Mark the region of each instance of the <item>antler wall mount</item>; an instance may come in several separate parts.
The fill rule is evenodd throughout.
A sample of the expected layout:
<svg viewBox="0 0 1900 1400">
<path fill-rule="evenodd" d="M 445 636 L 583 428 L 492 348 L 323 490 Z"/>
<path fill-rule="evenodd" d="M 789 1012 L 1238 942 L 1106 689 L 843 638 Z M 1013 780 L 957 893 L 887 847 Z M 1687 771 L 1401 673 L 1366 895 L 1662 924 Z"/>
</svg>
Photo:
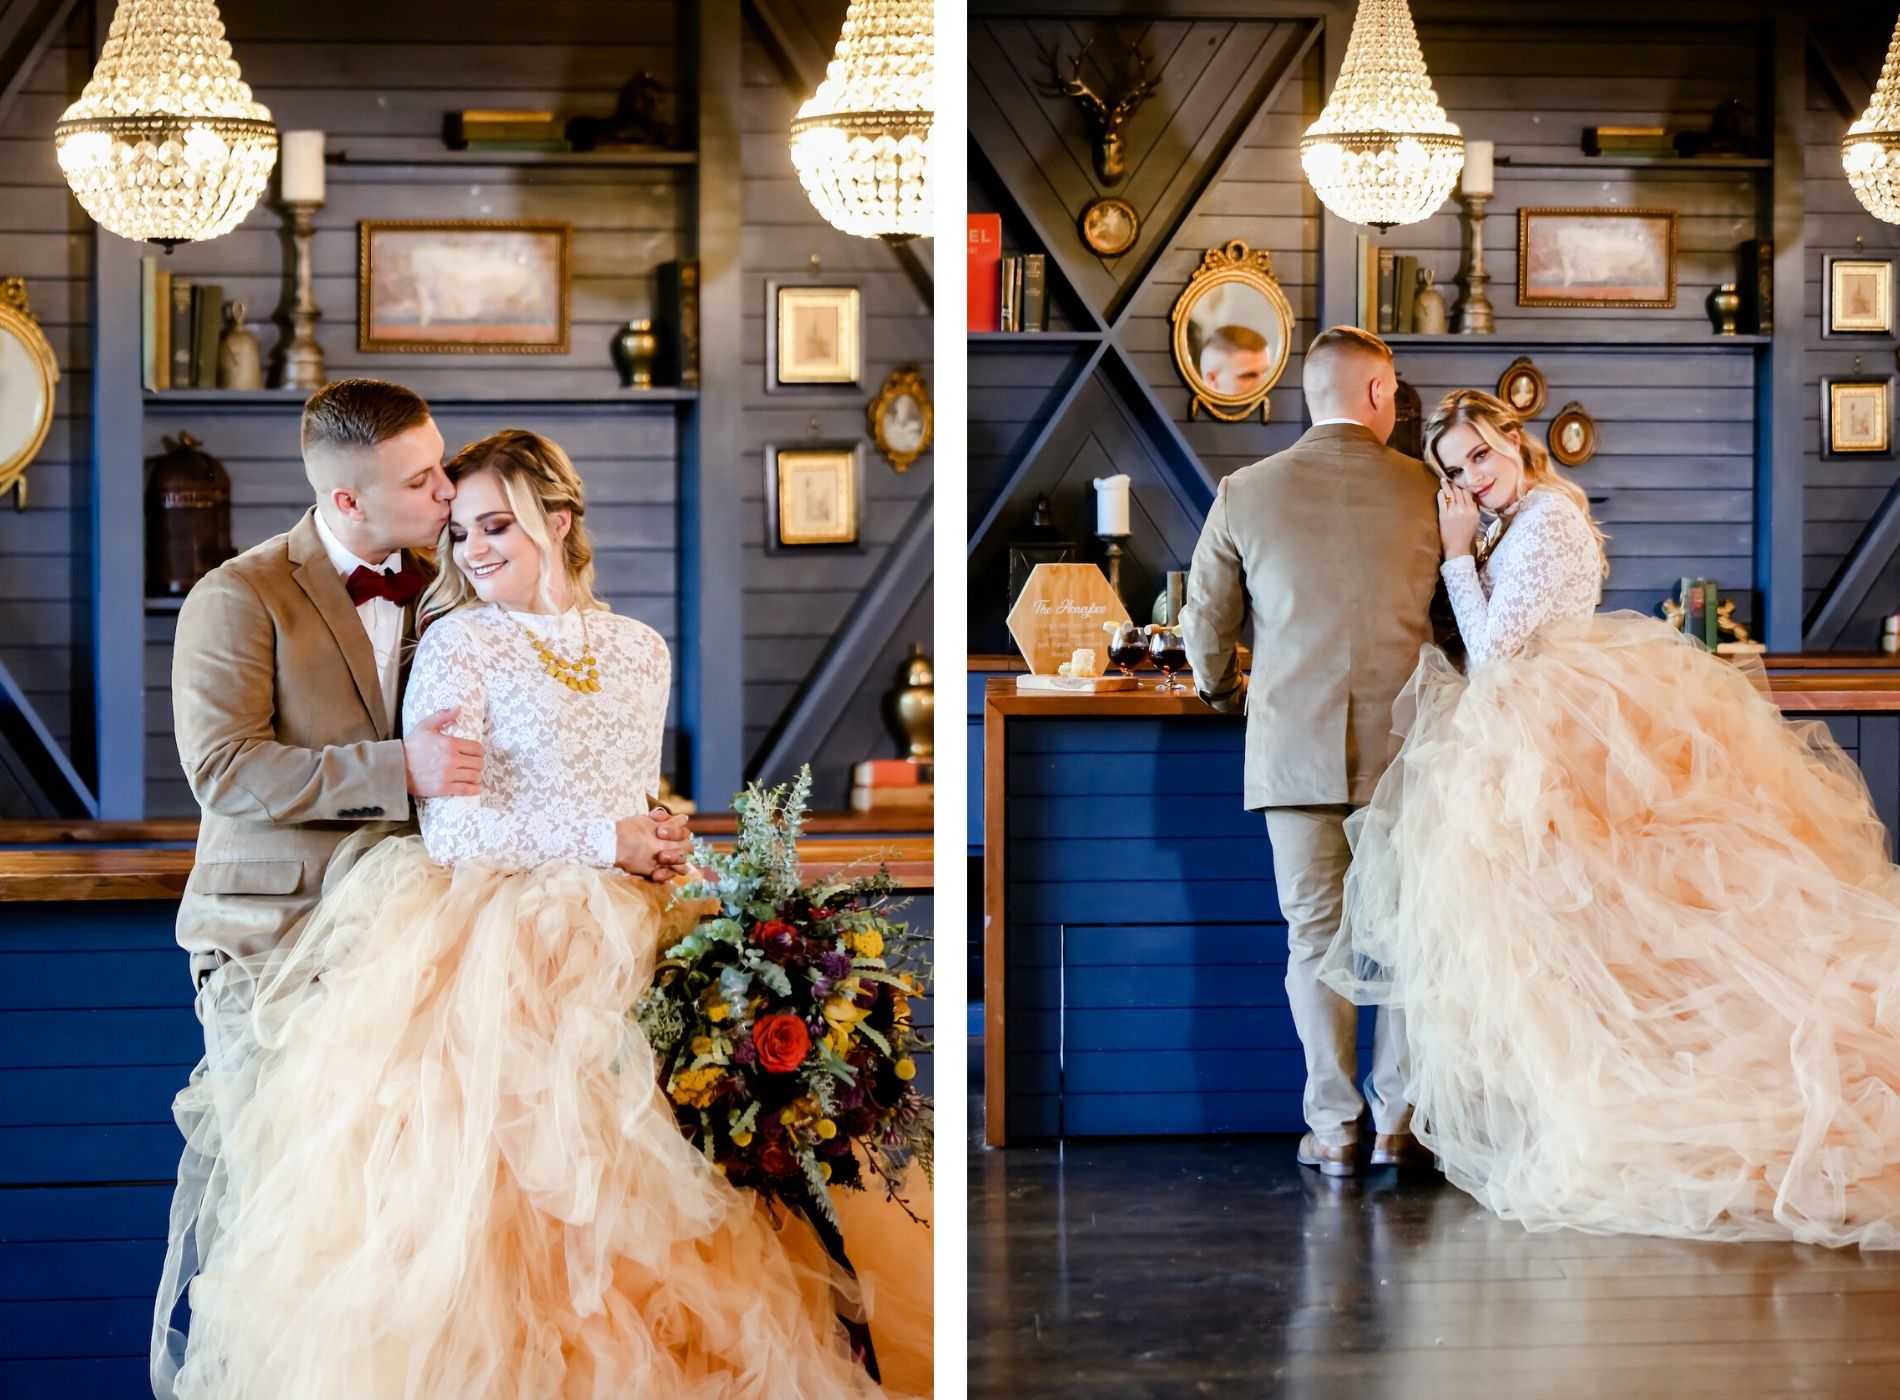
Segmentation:
<svg viewBox="0 0 1900 1400">
<path fill-rule="evenodd" d="M 1067 77 L 1061 71 L 1060 46 L 1046 53 L 1050 69 L 1050 80 L 1042 89 L 1045 96 L 1073 98 L 1082 112 L 1094 142 L 1094 164 L 1097 176 L 1106 186 L 1118 183 L 1126 173 L 1126 156 L 1123 129 L 1146 98 L 1161 84 L 1161 74 L 1149 72 L 1150 57 L 1142 52 L 1139 42 L 1130 42 L 1118 90 L 1105 96 L 1083 77 L 1083 65 L 1093 41 L 1085 42 L 1072 60 Z"/>
</svg>

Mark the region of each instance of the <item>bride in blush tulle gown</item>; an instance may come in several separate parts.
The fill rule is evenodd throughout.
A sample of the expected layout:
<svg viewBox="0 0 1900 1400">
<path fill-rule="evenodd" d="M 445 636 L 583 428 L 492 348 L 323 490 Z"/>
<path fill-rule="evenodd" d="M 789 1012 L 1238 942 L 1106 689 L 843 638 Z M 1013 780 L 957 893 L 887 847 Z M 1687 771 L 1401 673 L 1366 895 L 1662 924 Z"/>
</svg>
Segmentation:
<svg viewBox="0 0 1900 1400">
<path fill-rule="evenodd" d="M 198 1258 L 187 1346 L 172 1386 L 180 1400 L 741 1400 L 824 1400 L 881 1394 L 843 1343 L 823 1252 L 802 1221 L 772 1222 L 754 1195 L 736 1190 L 684 1139 L 656 1082 L 654 1055 L 627 1012 L 650 983 L 658 953 L 690 925 L 693 909 L 669 908 L 667 879 L 685 859 L 684 823 L 648 809 L 658 785 L 671 662 L 657 631 L 594 602 L 579 476 L 556 445 L 515 431 L 469 446 L 448 467 L 459 491 L 405 700 L 405 730 L 454 709 L 447 732 L 485 745 L 480 795 L 423 800 L 420 836 L 393 836 L 335 866 L 319 907 L 283 950 L 225 967 L 256 987 L 250 1025 L 259 1044 L 242 1108 L 221 1118 L 196 1075 L 173 1109 L 189 1143 L 219 1164 L 203 1197 L 174 1204 L 172 1260 Z M 899 1213 L 838 1194 L 837 1203 L 888 1383 L 928 1390 L 930 1237 Z M 184 1281 L 168 1262 L 160 1318 Z"/>
<path fill-rule="evenodd" d="M 1323 978 L 1353 1000 L 1403 1007 L 1417 1133 L 1453 1182 L 1500 1215 L 1530 1226 L 1729 1240 L 1766 1238 L 1900 1248 L 1900 881 L 1861 774 L 1818 722 L 1788 723 L 1753 674 L 1707 652 L 1660 620 L 1628 612 L 1597 614 L 1605 559 L 1582 492 L 1553 472 L 1542 449 L 1499 399 L 1464 390 L 1446 397 L 1426 427 L 1426 457 L 1443 475 L 1444 576 L 1469 658 L 1465 675 L 1428 647 L 1395 715 L 1404 746 L 1369 805 L 1348 820 L 1353 853 L 1344 923 Z M 1473 557 L 1480 505 L 1500 517 Z"/>
</svg>

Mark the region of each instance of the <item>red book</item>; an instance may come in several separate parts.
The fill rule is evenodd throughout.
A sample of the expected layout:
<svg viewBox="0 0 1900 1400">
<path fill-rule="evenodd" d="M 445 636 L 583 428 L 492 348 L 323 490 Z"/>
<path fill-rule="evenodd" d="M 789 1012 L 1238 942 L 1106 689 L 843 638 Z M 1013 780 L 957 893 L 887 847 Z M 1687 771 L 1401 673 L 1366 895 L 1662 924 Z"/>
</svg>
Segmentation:
<svg viewBox="0 0 1900 1400">
<path fill-rule="evenodd" d="M 930 770 L 932 765 L 907 759 L 877 759 L 862 761 L 853 767 L 853 785 L 860 787 L 910 787 L 931 781 Z"/>
<path fill-rule="evenodd" d="M 969 213 L 968 217 L 968 332 L 994 332 L 1000 330 L 1001 305 L 1000 300 L 1001 223 L 999 214 Z"/>
</svg>

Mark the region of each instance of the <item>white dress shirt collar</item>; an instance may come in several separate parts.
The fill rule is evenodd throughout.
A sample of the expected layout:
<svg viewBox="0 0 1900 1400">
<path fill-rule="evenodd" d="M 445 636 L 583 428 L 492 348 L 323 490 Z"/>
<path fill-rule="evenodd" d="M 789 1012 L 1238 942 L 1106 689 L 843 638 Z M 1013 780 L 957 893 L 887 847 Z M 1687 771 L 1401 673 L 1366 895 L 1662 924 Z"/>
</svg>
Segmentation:
<svg viewBox="0 0 1900 1400">
<path fill-rule="evenodd" d="M 374 572 L 392 573 L 399 572 L 402 564 L 401 551 L 392 552 L 381 565 L 370 565 L 344 546 L 329 526 L 320 508 L 316 513 L 316 530 L 330 560 L 339 573 L 347 578 L 358 566 Z"/>
<path fill-rule="evenodd" d="M 1359 420 L 1349 417 L 1331 417 L 1315 420 L 1311 426 L 1315 428 L 1323 426 L 1342 424 L 1348 424 L 1363 427 L 1367 426 Z M 1368 427 L 1367 431 L 1371 431 Z"/>
</svg>

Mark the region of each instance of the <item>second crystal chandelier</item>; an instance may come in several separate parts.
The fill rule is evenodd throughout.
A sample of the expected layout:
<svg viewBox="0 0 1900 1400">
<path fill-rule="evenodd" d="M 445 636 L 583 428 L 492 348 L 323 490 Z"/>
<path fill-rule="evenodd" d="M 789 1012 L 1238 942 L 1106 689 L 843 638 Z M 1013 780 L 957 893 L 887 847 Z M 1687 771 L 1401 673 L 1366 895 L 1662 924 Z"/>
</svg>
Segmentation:
<svg viewBox="0 0 1900 1400">
<path fill-rule="evenodd" d="M 1442 204 L 1457 180 L 1465 156 L 1460 128 L 1446 118 L 1432 87 L 1405 0 L 1360 0 L 1342 68 L 1329 102 L 1301 139 L 1301 160 L 1306 175 L 1321 203 L 1343 219 L 1383 229 L 1424 220 Z"/>
<path fill-rule="evenodd" d="M 813 207 L 830 223 L 847 234 L 899 242 L 930 233 L 931 208 L 930 149 L 934 118 L 932 94 L 934 36 L 932 0 L 851 0 L 833 59 L 816 93 L 801 106 L 792 124 L 791 158 Z"/>
</svg>

